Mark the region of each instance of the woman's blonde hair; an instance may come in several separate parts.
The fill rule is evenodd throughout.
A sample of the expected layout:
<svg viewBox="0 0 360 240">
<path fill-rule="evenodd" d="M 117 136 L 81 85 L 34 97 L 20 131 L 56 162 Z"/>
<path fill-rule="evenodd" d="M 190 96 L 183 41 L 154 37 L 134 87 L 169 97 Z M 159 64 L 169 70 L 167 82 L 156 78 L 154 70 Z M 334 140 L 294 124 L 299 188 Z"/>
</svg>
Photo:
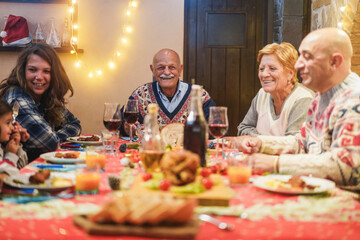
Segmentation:
<svg viewBox="0 0 360 240">
<path fill-rule="evenodd" d="M 279 60 L 279 61 L 284 68 L 288 71 L 292 71 L 294 72 L 294 76 L 292 77 L 291 81 L 294 85 L 298 80 L 297 75 L 297 71 L 295 68 L 295 64 L 298 58 L 298 53 L 294 46 L 291 44 L 286 42 L 282 42 L 281 44 L 276 43 L 272 43 L 267 45 L 262 49 L 259 52 L 257 58 L 258 63 L 260 63 L 263 56 L 265 55 L 269 55 L 273 54 L 276 55 Z"/>
</svg>

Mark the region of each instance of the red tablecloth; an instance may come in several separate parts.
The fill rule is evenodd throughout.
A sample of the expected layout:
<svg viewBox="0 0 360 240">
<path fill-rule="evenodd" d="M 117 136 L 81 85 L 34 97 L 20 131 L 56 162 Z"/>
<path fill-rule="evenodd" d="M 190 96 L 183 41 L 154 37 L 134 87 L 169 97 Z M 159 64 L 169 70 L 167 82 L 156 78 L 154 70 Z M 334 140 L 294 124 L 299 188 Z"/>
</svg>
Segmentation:
<svg viewBox="0 0 360 240">
<path fill-rule="evenodd" d="M 207 223 L 203 223 L 199 229 L 196 239 L 266 239 L 360 239 L 360 220 L 356 221 L 340 222 L 313 222 L 287 221 L 283 219 L 275 220 L 271 218 L 267 218 L 257 221 L 243 220 L 236 217 L 227 217 L 223 216 L 217 218 L 235 224 L 235 229 L 231 231 L 220 230 L 213 226 Z M 83 230 L 74 225 L 71 217 L 63 219 L 35 220 L 28 220 L 0 219 L 0 239 L 95 239 L 143 239 L 143 238 L 120 236 L 109 237 L 101 236 L 90 236 Z M 299 196 L 293 196 L 281 195 L 267 192 L 257 188 L 250 184 L 246 186 L 234 188 L 237 197 L 231 201 L 231 205 L 240 203 L 247 207 L 257 203 L 270 200 L 276 203 L 297 199 Z M 119 158 L 117 159 L 110 159 L 107 163 L 106 170 L 103 174 L 100 194 L 95 197 L 95 202 L 100 203 L 104 201 L 110 191 L 106 181 L 106 175 L 113 173 L 119 173 L 122 169 Z M 31 166 L 21 170 L 24 172 L 31 171 Z M 39 157 L 35 163 L 44 162 Z M 360 210 L 360 204 L 357 204 L 356 209 Z M 78 201 L 74 199 L 70 201 Z"/>
</svg>

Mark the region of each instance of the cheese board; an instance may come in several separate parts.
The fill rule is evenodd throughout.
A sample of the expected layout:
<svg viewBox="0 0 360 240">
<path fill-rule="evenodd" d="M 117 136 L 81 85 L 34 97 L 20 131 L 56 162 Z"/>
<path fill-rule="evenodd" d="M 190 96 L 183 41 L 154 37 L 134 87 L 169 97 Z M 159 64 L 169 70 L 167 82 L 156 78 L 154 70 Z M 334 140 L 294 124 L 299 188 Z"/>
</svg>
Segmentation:
<svg viewBox="0 0 360 240">
<path fill-rule="evenodd" d="M 233 190 L 227 186 L 222 176 L 218 174 L 211 174 L 211 177 L 214 183 L 216 183 L 212 188 L 200 193 L 176 193 L 169 191 L 153 190 L 145 187 L 143 183 L 142 177 L 140 175 L 136 178 L 132 187 L 132 190 L 139 193 L 143 192 L 155 194 L 167 194 L 174 195 L 180 197 L 192 198 L 197 200 L 198 205 L 205 206 L 229 206 L 229 200 L 235 196 L 235 194 Z M 201 176 L 196 176 L 199 178 Z"/>
</svg>

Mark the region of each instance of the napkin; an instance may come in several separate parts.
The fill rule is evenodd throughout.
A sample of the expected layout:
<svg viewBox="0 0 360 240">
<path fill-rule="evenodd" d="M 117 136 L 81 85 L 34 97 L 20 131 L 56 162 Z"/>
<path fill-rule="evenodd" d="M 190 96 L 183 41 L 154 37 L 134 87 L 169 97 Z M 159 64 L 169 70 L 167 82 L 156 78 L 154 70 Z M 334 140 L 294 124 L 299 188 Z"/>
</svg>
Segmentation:
<svg viewBox="0 0 360 240">
<path fill-rule="evenodd" d="M 83 151 L 85 150 L 82 146 L 81 148 L 81 144 L 71 143 L 67 142 L 63 142 L 65 143 L 60 144 L 60 147 L 63 149 L 67 149 L 75 151 Z"/>
<path fill-rule="evenodd" d="M 50 200 L 57 199 L 60 197 L 58 196 L 16 196 L 8 197 L 4 196 L 6 197 L 2 197 L 2 200 L 8 202 L 20 204 L 23 204 L 33 202 L 41 202 Z M 73 198 L 74 196 L 74 194 L 68 193 L 70 194 L 65 194 L 61 195 L 61 198 Z"/>
<path fill-rule="evenodd" d="M 43 169 L 47 169 L 51 171 L 55 171 L 62 172 L 72 171 L 76 169 L 77 168 L 82 168 L 86 166 L 85 164 L 68 164 L 64 165 L 56 164 L 37 164 L 39 165 L 34 165 L 35 167 Z"/>
<path fill-rule="evenodd" d="M 123 140 L 130 141 L 130 137 L 126 137 L 122 136 L 121 139 Z M 134 136 L 133 139 L 133 141 L 138 141 L 139 139 L 139 137 L 138 136 Z"/>
</svg>

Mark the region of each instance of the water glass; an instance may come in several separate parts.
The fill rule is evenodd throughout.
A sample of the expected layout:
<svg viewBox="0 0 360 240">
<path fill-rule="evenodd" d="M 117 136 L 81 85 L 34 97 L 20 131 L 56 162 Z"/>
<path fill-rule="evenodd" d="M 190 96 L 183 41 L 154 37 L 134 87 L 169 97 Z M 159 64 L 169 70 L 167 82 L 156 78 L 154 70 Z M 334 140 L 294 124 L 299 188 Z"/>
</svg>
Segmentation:
<svg viewBox="0 0 360 240">
<path fill-rule="evenodd" d="M 109 153 L 111 155 L 116 155 L 117 151 L 117 145 L 119 137 L 119 132 L 118 130 L 116 131 L 103 130 L 102 132 L 101 130 L 101 137 L 103 145 L 103 146 L 108 154 Z"/>
</svg>

